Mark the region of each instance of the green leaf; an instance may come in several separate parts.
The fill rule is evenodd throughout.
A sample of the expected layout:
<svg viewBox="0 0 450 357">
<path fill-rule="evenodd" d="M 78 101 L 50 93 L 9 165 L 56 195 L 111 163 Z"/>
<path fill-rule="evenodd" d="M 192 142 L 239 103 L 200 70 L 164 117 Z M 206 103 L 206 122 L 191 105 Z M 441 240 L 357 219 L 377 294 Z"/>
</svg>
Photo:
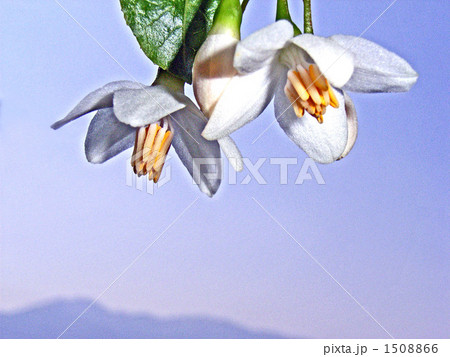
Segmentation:
<svg viewBox="0 0 450 357">
<path fill-rule="evenodd" d="M 193 60 L 198 49 L 205 39 L 213 20 L 215 11 L 221 0 L 120 0 L 125 19 L 139 43 L 144 53 L 157 65 L 165 70 L 169 70 L 186 81 L 191 83 L 191 73 Z"/>
<path fill-rule="evenodd" d="M 183 79 L 188 83 L 192 83 L 192 68 L 195 56 L 197 52 L 205 40 L 209 31 L 212 26 L 215 13 L 220 2 L 220 0 L 203 0 L 198 12 L 191 23 L 189 27 L 182 46 L 172 63 L 169 69 L 170 72 Z"/>
</svg>

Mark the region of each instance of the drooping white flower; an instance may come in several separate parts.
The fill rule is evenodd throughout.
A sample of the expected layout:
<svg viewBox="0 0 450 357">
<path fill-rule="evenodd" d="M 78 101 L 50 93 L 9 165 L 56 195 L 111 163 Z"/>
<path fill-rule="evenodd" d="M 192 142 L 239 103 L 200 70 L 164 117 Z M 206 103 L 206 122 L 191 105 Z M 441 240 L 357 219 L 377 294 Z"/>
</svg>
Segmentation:
<svg viewBox="0 0 450 357">
<path fill-rule="evenodd" d="M 210 117 L 216 104 L 229 82 L 237 73 L 233 65 L 235 50 L 239 40 L 227 33 L 209 34 L 197 53 L 193 64 L 192 79 L 193 89 L 196 100 L 205 116 Z"/>
<path fill-rule="evenodd" d="M 213 24 L 207 37 L 196 54 L 192 69 L 193 89 L 196 100 L 200 108 L 207 118 L 211 116 L 216 104 L 230 81 L 238 73 L 233 65 L 235 50 L 240 38 L 240 28 L 242 20 L 242 10 L 240 0 L 221 0 L 215 13 Z M 236 171 L 241 171 L 243 168 L 243 161 L 240 154 L 238 159 L 228 157 L 231 164 Z"/>
<path fill-rule="evenodd" d="M 355 108 L 346 90 L 358 92 L 397 92 L 408 91 L 418 78 L 417 74 L 408 63 L 397 55 L 370 41 L 353 36 L 337 35 L 326 38 L 308 34 L 293 37 L 293 27 L 288 21 L 281 20 L 256 32 L 237 44 L 234 59 L 234 66 L 238 73 L 230 81 L 215 105 L 214 110 L 202 135 L 210 140 L 219 138 L 231 133 L 257 117 L 266 107 L 275 95 L 275 114 L 279 124 L 291 140 L 304 150 L 314 160 L 321 163 L 330 163 L 347 155 L 353 146 L 357 135 L 357 120 Z"/>
<path fill-rule="evenodd" d="M 145 86 L 137 82 L 125 81 L 111 82 L 87 95 L 66 117 L 51 126 L 55 130 L 87 113 L 98 110 L 90 124 L 85 142 L 85 151 L 87 160 L 92 163 L 102 163 L 135 145 L 131 162 L 136 175 L 149 175 L 149 179 L 158 182 L 169 147 L 173 145 L 177 154 L 201 190 L 210 197 L 215 194 L 220 185 L 221 177 L 220 147 L 229 155 L 236 156 L 239 152 L 232 140 L 226 137 L 217 141 L 208 141 L 200 135 L 208 120 L 197 107 L 182 91 L 182 85 L 177 87 L 160 84 L 157 80 L 153 86 Z M 200 175 L 193 174 L 195 169 L 200 170 L 199 166 L 194 168 L 196 158 L 203 159 L 216 159 L 214 165 L 202 165 Z"/>
<path fill-rule="evenodd" d="M 209 34 L 197 53 L 193 65 L 192 75 L 193 81 L 193 89 L 196 100 L 200 108 L 207 118 L 211 116 L 215 106 L 231 79 L 238 73 L 233 65 L 234 54 L 237 45 L 239 41 L 234 32 L 226 28 L 218 31 L 213 31 Z M 244 168 L 240 153 L 237 158 L 229 157 L 230 162 L 236 171 L 240 171 Z"/>
</svg>

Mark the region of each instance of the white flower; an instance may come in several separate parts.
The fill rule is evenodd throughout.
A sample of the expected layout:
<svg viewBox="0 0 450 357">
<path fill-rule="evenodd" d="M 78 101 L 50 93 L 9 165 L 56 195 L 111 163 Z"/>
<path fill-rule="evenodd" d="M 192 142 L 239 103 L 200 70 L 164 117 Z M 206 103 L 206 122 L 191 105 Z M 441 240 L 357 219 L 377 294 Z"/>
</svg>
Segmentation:
<svg viewBox="0 0 450 357">
<path fill-rule="evenodd" d="M 132 164 L 135 174 L 146 175 L 156 183 L 159 179 L 168 150 L 173 145 L 179 157 L 202 191 L 210 197 L 215 194 L 220 185 L 221 178 L 220 146 L 227 154 L 234 155 L 238 150 L 233 142 L 228 136 L 219 141 L 208 141 L 200 135 L 206 124 L 207 119 L 192 101 L 182 93 L 182 88 L 171 88 L 165 85 L 159 84 L 157 80 L 153 86 L 145 86 L 137 82 L 125 81 L 111 82 L 87 95 L 65 118 L 53 124 L 52 128 L 57 129 L 75 119 L 94 110 L 99 110 L 90 123 L 85 142 L 85 152 L 88 161 L 92 163 L 102 163 L 134 145 Z M 193 175 L 195 158 L 214 158 L 216 165 L 202 165 L 200 177 Z M 209 179 L 212 175 L 217 178 Z"/>
<path fill-rule="evenodd" d="M 194 61 L 192 74 L 194 94 L 197 102 L 205 116 L 210 117 L 218 100 L 231 79 L 238 73 L 233 65 L 233 60 L 238 39 L 227 33 L 211 34 L 205 40 L 197 53 Z"/>
<path fill-rule="evenodd" d="M 330 163 L 347 155 L 353 146 L 357 135 L 357 121 L 355 108 L 345 90 L 370 93 L 377 92 L 397 92 L 408 91 L 418 78 L 417 74 L 406 61 L 395 54 L 370 41 L 353 36 L 337 35 L 325 38 L 309 34 L 305 34 L 293 37 L 292 25 L 284 19 L 256 32 L 237 44 L 234 59 L 234 66 L 239 74 L 233 77 L 215 105 L 214 110 L 202 135 L 209 140 L 220 138 L 231 133 L 257 117 L 266 107 L 275 94 L 275 115 L 281 127 L 292 141 L 304 150 L 314 160 L 321 163 Z"/>
<path fill-rule="evenodd" d="M 208 36 L 197 53 L 194 61 L 192 74 L 193 78 L 193 89 L 196 100 L 205 116 L 209 119 L 217 102 L 230 81 L 237 73 L 233 66 L 233 60 L 236 46 L 239 41 L 229 33 L 215 33 Z M 243 163 L 240 152 L 239 151 L 226 155 L 235 170 L 240 172 L 243 168 Z"/>
</svg>

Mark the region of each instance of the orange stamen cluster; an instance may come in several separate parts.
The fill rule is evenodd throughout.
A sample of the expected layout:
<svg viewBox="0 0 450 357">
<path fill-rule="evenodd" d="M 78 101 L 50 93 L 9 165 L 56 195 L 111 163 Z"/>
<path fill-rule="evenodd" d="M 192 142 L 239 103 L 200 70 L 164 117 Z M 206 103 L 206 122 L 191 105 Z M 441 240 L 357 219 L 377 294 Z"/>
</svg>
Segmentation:
<svg viewBox="0 0 450 357">
<path fill-rule="evenodd" d="M 330 105 L 335 108 L 339 108 L 339 103 L 332 88 L 329 84 L 327 80 L 320 71 L 317 65 L 311 64 L 308 71 L 302 65 L 297 65 L 295 70 L 289 70 L 286 85 L 284 89 L 285 94 L 291 102 L 297 117 L 302 117 L 305 111 L 316 118 L 319 123 L 323 123 L 323 116 L 326 112 L 326 107 Z"/>
<path fill-rule="evenodd" d="M 133 167 L 134 173 L 140 176 L 149 174 L 148 178 L 156 183 L 158 181 L 165 162 L 166 156 L 171 144 L 173 137 L 173 131 L 171 131 L 167 122 L 161 126 L 160 123 L 154 123 L 146 127 L 137 128 L 134 150 L 131 160 L 131 166 Z"/>
</svg>

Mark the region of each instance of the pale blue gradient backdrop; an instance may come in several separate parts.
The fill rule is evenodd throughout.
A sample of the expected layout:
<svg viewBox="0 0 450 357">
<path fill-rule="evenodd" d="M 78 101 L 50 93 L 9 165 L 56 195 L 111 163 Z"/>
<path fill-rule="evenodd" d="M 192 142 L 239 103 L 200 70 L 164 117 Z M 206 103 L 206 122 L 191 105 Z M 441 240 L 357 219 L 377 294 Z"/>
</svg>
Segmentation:
<svg viewBox="0 0 450 357">
<path fill-rule="evenodd" d="M 363 36 L 404 56 L 421 75 L 416 86 L 407 94 L 352 95 L 359 114 L 360 132 L 355 148 L 345 160 L 319 168 L 327 185 L 307 181 L 302 185 L 293 185 L 300 168 L 290 169 L 288 186 L 278 184 L 279 168 L 265 164 L 262 170 L 269 184 L 223 185 L 213 200 L 199 192 L 176 157 L 171 160 L 173 180 L 151 196 L 126 185 L 126 161 L 132 153 L 128 151 L 100 167 L 87 163 L 82 149 L 90 115 L 55 132 L 48 126 L 63 116 L 88 92 L 112 80 L 131 79 L 54 1 L 7 1 L 2 1 L 0 48 L 1 245 L 0 282 L 1 310 L 10 310 L 62 297 L 95 297 L 200 194 L 200 198 L 120 280 L 99 301 L 113 309 L 148 312 L 160 315 L 198 314 L 225 317 L 253 328 L 267 328 L 289 335 L 313 337 L 372 338 L 389 336 L 252 200 L 253 196 L 395 337 L 448 337 L 449 266 L 448 223 L 448 90 L 448 1 L 399 0 Z M 123 19 L 117 1 L 60 1 L 63 5 L 135 79 L 149 84 L 156 69 L 141 51 Z M 392 2 L 388 1 L 315 1 L 314 6 L 315 33 L 326 36 L 336 33 L 359 35 Z M 298 157 L 300 164 L 305 157 L 275 123 L 253 146 L 251 142 L 273 121 L 272 104 L 259 119 L 233 135 L 244 154 L 254 162 L 258 157 Z M 273 21 L 275 2 L 251 0 L 243 24 L 243 36 Z M 239 173 L 238 182 L 249 172 Z"/>
</svg>

